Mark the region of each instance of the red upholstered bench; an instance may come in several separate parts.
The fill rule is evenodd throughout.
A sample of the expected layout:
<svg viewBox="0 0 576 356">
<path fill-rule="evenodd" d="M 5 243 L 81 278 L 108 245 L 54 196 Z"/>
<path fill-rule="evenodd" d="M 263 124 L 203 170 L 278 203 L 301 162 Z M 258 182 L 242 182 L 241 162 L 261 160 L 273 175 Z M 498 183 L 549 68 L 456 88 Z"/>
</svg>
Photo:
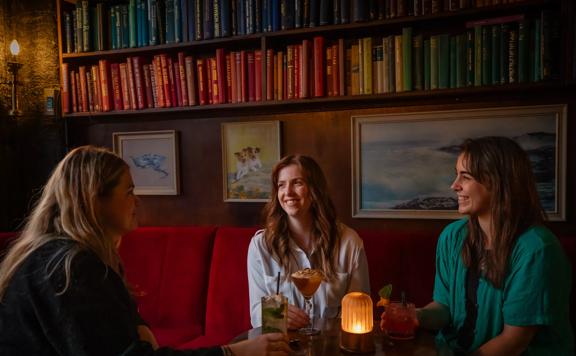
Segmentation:
<svg viewBox="0 0 576 356">
<path fill-rule="evenodd" d="M 212 227 L 144 227 L 135 230 L 124 237 L 119 250 L 124 263 L 127 281 L 134 289 L 142 318 L 148 322 L 160 345 L 177 347 L 204 334 L 204 321 L 206 313 L 206 298 L 208 287 L 208 275 L 210 268 L 213 239 L 216 228 Z"/>
</svg>

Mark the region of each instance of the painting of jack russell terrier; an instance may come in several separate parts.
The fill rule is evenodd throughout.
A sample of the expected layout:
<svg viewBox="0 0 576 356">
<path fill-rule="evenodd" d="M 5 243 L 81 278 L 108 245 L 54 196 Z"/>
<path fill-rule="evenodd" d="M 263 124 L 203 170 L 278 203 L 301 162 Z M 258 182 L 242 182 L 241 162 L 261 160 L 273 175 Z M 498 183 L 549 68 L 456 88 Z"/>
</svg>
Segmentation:
<svg viewBox="0 0 576 356">
<path fill-rule="evenodd" d="M 280 158 L 279 121 L 261 122 L 227 123 L 222 125 L 223 154 L 224 201 L 268 201 L 271 192 L 270 181 L 271 169 Z"/>
</svg>

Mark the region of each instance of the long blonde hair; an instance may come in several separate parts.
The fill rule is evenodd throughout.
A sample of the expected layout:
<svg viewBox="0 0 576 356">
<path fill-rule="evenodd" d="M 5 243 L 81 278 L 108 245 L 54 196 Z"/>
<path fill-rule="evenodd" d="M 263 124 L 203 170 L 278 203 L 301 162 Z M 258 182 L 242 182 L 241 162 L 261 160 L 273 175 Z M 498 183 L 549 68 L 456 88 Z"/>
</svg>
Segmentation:
<svg viewBox="0 0 576 356">
<path fill-rule="evenodd" d="M 81 251 L 93 251 L 105 264 L 121 275 L 121 266 L 114 239 L 106 233 L 98 209 L 99 199 L 110 194 L 113 188 L 117 186 L 123 173 L 128 169 L 128 165 L 119 157 L 106 149 L 89 146 L 82 146 L 70 151 L 57 166 L 42 191 L 41 196 L 31 213 L 20 236 L 10 248 L 0 266 L 0 301 L 4 296 L 10 280 L 29 255 L 49 241 L 56 240 L 69 240 L 77 242 L 72 248 L 65 247 L 56 255 L 61 255 L 65 273 L 65 284 L 61 294 L 66 291 L 70 283 L 72 259 Z M 59 265 L 52 265 L 52 274 Z"/>
<path fill-rule="evenodd" d="M 329 281 L 336 276 L 336 260 L 339 254 L 340 244 L 340 230 L 337 220 L 335 207 L 330 197 L 325 177 L 319 165 L 310 157 L 302 155 L 290 155 L 285 157 L 277 163 L 272 172 L 272 191 L 270 201 L 266 204 L 263 214 L 265 218 L 265 240 L 267 247 L 288 275 L 291 266 L 290 259 L 291 252 L 289 246 L 290 237 L 287 216 L 280 204 L 277 197 L 278 191 L 278 179 L 280 171 L 287 166 L 296 165 L 300 168 L 309 190 L 312 203 L 310 208 L 313 224 L 312 233 L 313 237 L 312 241 L 315 261 L 318 268 L 323 271 Z"/>
</svg>

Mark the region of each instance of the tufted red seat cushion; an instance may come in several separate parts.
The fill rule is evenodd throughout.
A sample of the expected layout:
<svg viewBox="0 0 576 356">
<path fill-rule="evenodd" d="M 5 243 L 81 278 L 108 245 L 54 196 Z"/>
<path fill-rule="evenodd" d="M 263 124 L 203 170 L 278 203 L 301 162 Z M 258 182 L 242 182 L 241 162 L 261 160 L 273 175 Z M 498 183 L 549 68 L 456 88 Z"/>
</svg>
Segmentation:
<svg viewBox="0 0 576 356">
<path fill-rule="evenodd" d="M 120 252 L 125 267 L 126 279 L 134 290 L 141 315 L 150 326 L 160 345 L 176 347 L 203 334 L 206 311 L 206 295 L 208 288 L 208 276 L 211 260 L 213 239 L 216 228 L 212 227 L 189 227 L 147 227 L 139 228 L 123 237 Z"/>
</svg>

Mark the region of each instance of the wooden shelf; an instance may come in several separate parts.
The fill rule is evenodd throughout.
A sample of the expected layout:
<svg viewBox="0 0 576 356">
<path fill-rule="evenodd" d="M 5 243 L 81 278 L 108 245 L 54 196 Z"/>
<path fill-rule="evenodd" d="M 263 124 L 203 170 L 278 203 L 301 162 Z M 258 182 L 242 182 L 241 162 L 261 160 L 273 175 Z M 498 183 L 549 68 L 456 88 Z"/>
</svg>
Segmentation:
<svg viewBox="0 0 576 356">
<path fill-rule="evenodd" d="M 396 104 L 400 101 L 433 100 L 440 98 L 465 98 L 478 95 L 489 96 L 500 96 L 504 94 L 516 94 L 544 92 L 553 89 L 560 90 L 567 87 L 557 81 L 535 83 L 498 85 L 500 86 L 471 87 L 452 89 L 441 89 L 425 91 L 416 91 L 370 95 L 346 96 L 328 97 L 274 101 L 268 101 L 190 106 L 185 107 L 157 108 L 137 110 L 129 110 L 102 112 L 86 112 L 63 115 L 68 118 L 107 118 L 140 116 L 152 117 L 157 114 L 180 113 L 208 114 L 215 113 L 236 113 L 240 111 L 252 111 L 256 110 L 263 111 L 309 111 L 315 107 L 321 108 L 321 110 L 341 109 L 345 108 L 378 105 Z M 173 116 L 169 117 L 163 116 L 154 119 L 168 120 L 181 118 L 181 116 Z M 187 119 L 194 118 L 186 116 Z"/>
</svg>

